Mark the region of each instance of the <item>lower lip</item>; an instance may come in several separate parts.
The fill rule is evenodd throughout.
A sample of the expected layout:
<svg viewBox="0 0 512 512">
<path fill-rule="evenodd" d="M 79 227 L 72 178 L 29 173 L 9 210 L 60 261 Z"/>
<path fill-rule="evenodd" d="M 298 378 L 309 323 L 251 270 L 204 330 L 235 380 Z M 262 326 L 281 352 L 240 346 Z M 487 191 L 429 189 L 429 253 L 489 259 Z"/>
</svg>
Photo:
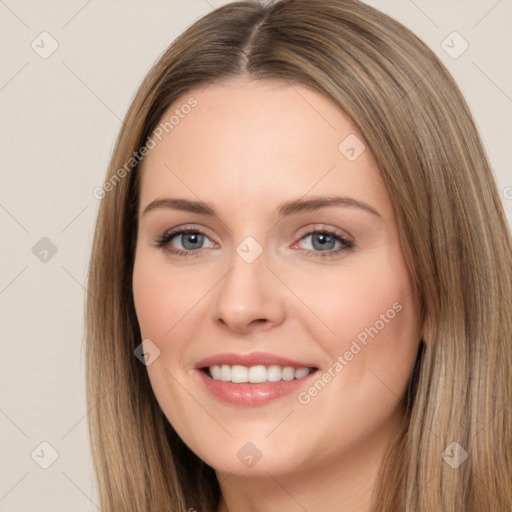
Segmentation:
<svg viewBox="0 0 512 512">
<path fill-rule="evenodd" d="M 287 381 L 282 380 L 275 382 L 253 383 L 236 383 L 217 380 L 210 377 L 202 370 L 198 370 L 199 375 L 207 389 L 214 396 L 222 401 L 230 404 L 248 407 L 252 407 L 264 405 L 272 401 L 299 391 L 316 372 L 316 370 L 304 378 Z"/>
</svg>

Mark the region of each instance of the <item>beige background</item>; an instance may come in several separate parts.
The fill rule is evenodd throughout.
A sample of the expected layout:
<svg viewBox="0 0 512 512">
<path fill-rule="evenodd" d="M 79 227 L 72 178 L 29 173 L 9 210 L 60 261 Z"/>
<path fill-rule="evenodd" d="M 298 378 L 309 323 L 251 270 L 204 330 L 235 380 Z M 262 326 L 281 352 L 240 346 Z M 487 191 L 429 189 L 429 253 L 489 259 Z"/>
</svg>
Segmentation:
<svg viewBox="0 0 512 512">
<path fill-rule="evenodd" d="M 121 121 L 139 84 L 155 60 L 185 27 L 224 1 L 204 0 L 174 0 L 145 2 L 101 0 L 44 1 L 0 0 L 0 44 L 2 51 L 0 82 L 2 186 L 0 190 L 0 218 L 3 244 L 0 286 L 2 339 L 0 417 L 0 511 L 76 512 L 98 510 L 88 446 L 84 382 L 83 325 L 84 283 L 98 202 L 91 192 L 101 184 Z M 409 27 L 435 51 L 452 72 L 471 106 L 495 171 L 502 199 L 512 226 L 512 175 L 508 153 L 512 128 L 512 73 L 510 65 L 512 4 L 510 0 L 441 1 L 413 0 L 370 0 L 370 4 L 385 11 Z M 467 50 L 456 59 L 447 54 L 440 44 L 455 30 L 470 44 Z M 463 40 L 448 38 L 452 53 L 462 49 Z M 57 51 L 43 59 L 40 54 L 51 50 L 58 43 Z M 48 241 L 39 241 L 46 236 L 58 251 L 53 255 Z M 47 469 L 39 467 L 53 462 Z"/>
</svg>

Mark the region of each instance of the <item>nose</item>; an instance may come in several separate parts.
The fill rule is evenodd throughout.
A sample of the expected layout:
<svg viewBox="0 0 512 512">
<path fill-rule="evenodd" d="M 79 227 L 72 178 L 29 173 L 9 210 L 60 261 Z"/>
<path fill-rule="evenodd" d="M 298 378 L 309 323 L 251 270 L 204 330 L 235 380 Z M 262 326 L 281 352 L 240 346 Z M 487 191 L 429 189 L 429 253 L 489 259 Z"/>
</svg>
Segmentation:
<svg viewBox="0 0 512 512">
<path fill-rule="evenodd" d="M 253 262 L 245 261 L 237 252 L 233 253 L 231 268 L 216 288 L 216 294 L 214 298 L 214 321 L 223 328 L 238 334 L 244 334 L 259 328 L 265 330 L 282 323 L 285 317 L 285 287 L 268 267 L 268 259 L 264 252 Z"/>
</svg>

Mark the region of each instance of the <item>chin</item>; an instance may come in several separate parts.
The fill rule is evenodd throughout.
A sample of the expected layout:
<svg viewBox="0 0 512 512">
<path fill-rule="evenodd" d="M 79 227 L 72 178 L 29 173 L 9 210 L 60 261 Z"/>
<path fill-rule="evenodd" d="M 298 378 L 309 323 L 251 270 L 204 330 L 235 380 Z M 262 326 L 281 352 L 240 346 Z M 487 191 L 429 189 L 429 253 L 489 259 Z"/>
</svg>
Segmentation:
<svg viewBox="0 0 512 512">
<path fill-rule="evenodd" d="M 297 457 L 290 453 L 285 453 L 279 452 L 277 447 L 256 445 L 255 443 L 248 442 L 240 446 L 226 446 L 224 453 L 205 453 L 202 459 L 219 473 L 241 476 L 260 477 L 268 477 L 270 474 L 275 476 L 294 472 L 300 467 L 303 461 L 297 460 Z"/>
</svg>

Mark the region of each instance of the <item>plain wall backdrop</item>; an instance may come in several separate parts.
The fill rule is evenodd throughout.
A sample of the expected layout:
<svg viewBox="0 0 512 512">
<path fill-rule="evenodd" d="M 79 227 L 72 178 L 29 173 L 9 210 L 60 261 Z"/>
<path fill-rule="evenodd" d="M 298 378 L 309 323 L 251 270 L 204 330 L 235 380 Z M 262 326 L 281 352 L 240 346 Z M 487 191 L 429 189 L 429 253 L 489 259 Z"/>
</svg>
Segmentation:
<svg viewBox="0 0 512 512">
<path fill-rule="evenodd" d="M 0 45 L 2 54 L 0 82 L 2 185 L 0 189 L 0 218 L 3 245 L 0 276 L 0 297 L 2 336 L 0 415 L 0 512 L 81 512 L 98 510 L 88 439 L 83 346 L 83 314 L 87 268 L 98 203 L 92 191 L 102 184 L 117 133 L 131 100 L 147 71 L 177 35 L 202 15 L 227 2 L 212 0 L 178 0 L 156 1 L 85 0 L 57 1 L 0 0 Z M 502 200 L 512 226 L 512 174 L 509 157 L 512 128 L 511 0 L 367 0 L 369 4 L 391 15 L 423 39 L 438 55 L 453 74 L 471 108 L 495 172 Z"/>
</svg>

